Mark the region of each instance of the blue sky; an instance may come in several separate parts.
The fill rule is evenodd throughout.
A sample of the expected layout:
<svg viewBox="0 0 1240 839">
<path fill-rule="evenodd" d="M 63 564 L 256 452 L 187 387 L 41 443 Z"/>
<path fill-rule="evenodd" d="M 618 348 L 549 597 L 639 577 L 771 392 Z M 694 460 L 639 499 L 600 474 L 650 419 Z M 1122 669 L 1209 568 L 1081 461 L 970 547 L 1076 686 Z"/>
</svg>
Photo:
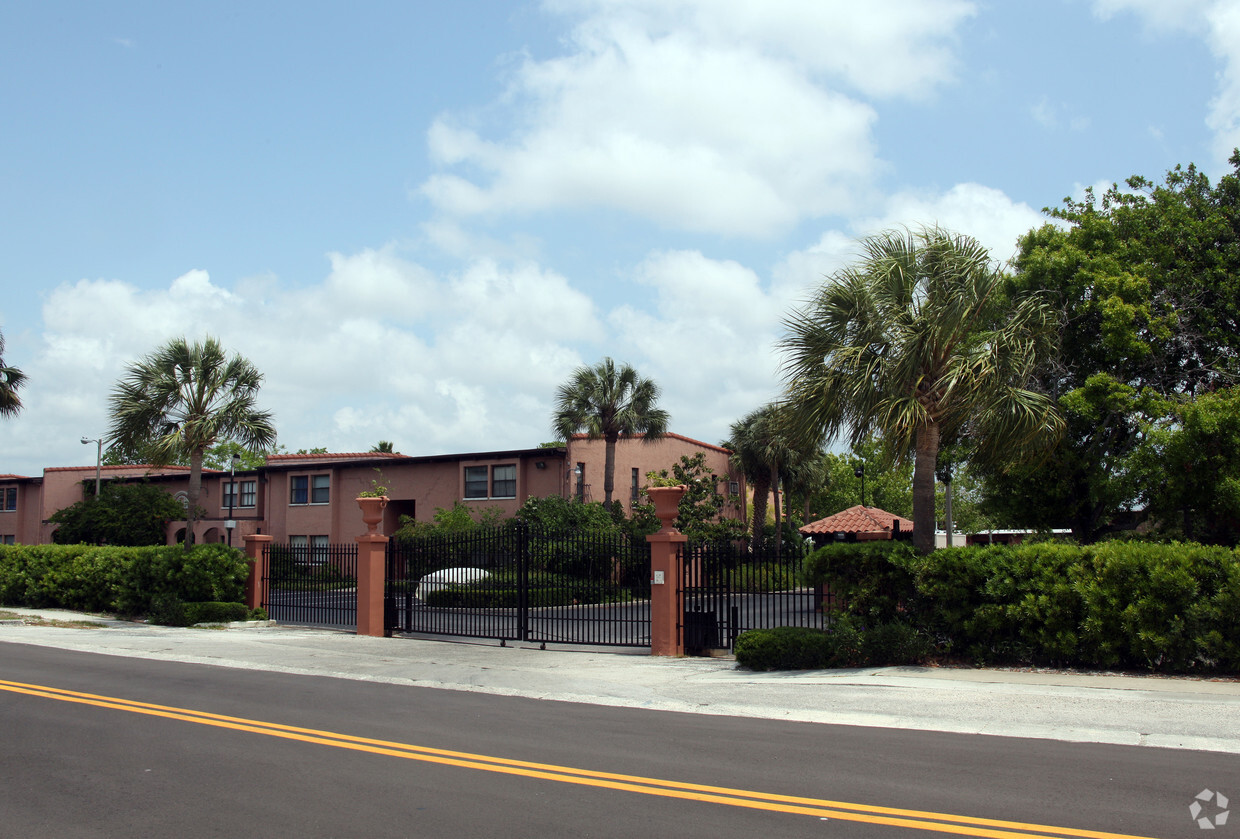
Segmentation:
<svg viewBox="0 0 1240 839">
<path fill-rule="evenodd" d="M 824 276 L 849 261 L 857 237 L 894 225 L 940 224 L 977 237 L 1005 262 L 1020 234 L 1045 220 L 1040 210 L 1086 188 L 1193 162 L 1217 178 L 1240 139 L 1240 3 L 1217 0 L 1057 0 L 1033 2 L 766 0 L 594 0 L 214 4 L 9 2 L 0 9 L 0 319 L 8 362 L 26 371 L 25 412 L 0 427 L 0 473 L 39 474 L 43 467 L 92 461 L 79 439 L 106 431 L 108 391 L 128 364 L 173 336 L 214 334 L 266 373 L 262 396 L 288 449 L 364 450 L 384 438 L 409 455 L 524 447 L 548 440 L 553 392 L 575 367 L 611 355 L 659 382 L 676 432 L 717 443 L 733 420 L 778 394 L 780 321 Z"/>
</svg>

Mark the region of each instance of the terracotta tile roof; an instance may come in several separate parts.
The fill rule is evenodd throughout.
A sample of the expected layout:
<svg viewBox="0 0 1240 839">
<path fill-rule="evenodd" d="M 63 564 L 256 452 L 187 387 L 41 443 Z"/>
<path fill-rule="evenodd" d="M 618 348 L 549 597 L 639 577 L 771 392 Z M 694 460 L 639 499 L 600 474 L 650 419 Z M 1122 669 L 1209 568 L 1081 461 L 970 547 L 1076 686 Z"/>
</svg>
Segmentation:
<svg viewBox="0 0 1240 839">
<path fill-rule="evenodd" d="M 342 460 L 375 459 L 383 458 L 390 459 L 408 459 L 409 456 L 398 453 L 368 452 L 340 453 L 319 452 L 315 453 L 287 453 L 268 455 L 267 462 L 282 462 L 312 460 Z"/>
<path fill-rule="evenodd" d="M 892 531 L 892 520 L 898 520 L 900 531 L 912 531 L 914 525 L 911 520 L 892 514 L 875 507 L 865 507 L 858 505 L 823 519 L 807 524 L 798 530 L 802 535 L 831 534 L 839 532 L 850 533 L 885 533 Z"/>
<path fill-rule="evenodd" d="M 189 466 L 168 465 L 160 467 L 149 464 L 102 464 L 100 472 L 141 470 L 158 471 L 166 473 L 179 472 L 189 473 Z M 95 472 L 95 465 L 87 466 L 59 467 L 48 467 L 43 470 L 46 472 L 81 471 Z M 204 467 L 204 473 L 212 471 Z"/>
</svg>

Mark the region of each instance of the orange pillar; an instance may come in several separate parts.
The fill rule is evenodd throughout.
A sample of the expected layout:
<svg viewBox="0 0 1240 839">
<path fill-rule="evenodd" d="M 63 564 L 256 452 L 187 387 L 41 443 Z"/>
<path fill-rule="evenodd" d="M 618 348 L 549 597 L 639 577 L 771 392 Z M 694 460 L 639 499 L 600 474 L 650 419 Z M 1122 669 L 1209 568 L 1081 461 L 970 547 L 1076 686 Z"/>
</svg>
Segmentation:
<svg viewBox="0 0 1240 839">
<path fill-rule="evenodd" d="M 250 575 L 246 583 L 245 600 L 247 607 L 251 609 L 259 608 L 267 598 L 268 557 L 264 548 L 272 542 L 272 536 L 259 534 L 247 534 L 244 538 L 245 552 L 251 561 Z"/>
<path fill-rule="evenodd" d="M 679 500 L 687 490 L 684 486 L 647 488 L 647 493 L 656 506 L 656 512 L 663 526 L 661 530 L 646 537 L 651 547 L 651 655 L 681 656 L 685 654 L 683 635 L 683 599 L 681 595 L 682 569 L 682 549 L 689 539 L 673 527 Z"/>
<path fill-rule="evenodd" d="M 384 602 L 386 547 L 389 538 L 377 532 L 368 532 L 357 537 L 358 547 L 357 590 L 357 625 L 356 634 L 377 637 L 386 636 Z"/>
</svg>

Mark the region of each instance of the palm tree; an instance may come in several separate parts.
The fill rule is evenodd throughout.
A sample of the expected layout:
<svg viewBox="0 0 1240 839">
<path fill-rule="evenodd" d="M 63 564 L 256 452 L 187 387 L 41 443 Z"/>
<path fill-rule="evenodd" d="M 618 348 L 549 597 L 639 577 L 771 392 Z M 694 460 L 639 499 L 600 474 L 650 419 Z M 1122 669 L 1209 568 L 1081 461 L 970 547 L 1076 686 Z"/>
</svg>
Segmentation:
<svg viewBox="0 0 1240 839">
<path fill-rule="evenodd" d="M 979 242 L 935 227 L 913 232 L 888 231 L 864 240 L 861 262 L 833 274 L 807 305 L 785 319 L 786 335 L 780 342 L 785 353 L 786 395 L 798 424 L 834 436 L 847 427 L 854 445 L 876 431 L 884 435 L 889 451 L 900 457 L 915 452 L 913 488 L 914 545 L 924 554 L 934 548 L 934 471 L 941 438 L 969 437 L 980 461 L 1031 457 L 1059 437 L 1064 425 L 1049 397 L 1028 388 L 1034 367 L 1054 336 L 1051 311 L 1035 296 L 1009 300 L 1003 293 L 1003 277 Z"/>
<path fill-rule="evenodd" d="M 8 417 L 16 415 L 23 406 L 17 392 L 26 380 L 25 374 L 19 368 L 6 366 L 3 361 L 4 345 L 3 333 L 0 333 L 0 417 Z"/>
<path fill-rule="evenodd" d="M 643 378 L 627 363 L 617 367 L 612 358 L 605 358 L 593 367 L 581 367 L 574 371 L 570 379 L 558 389 L 552 428 L 561 439 L 569 440 L 572 435 L 584 431 L 590 439 L 602 439 L 606 442 L 604 483 L 605 505 L 610 510 L 614 488 L 615 446 L 622 435 L 641 435 L 645 443 L 657 440 L 666 433 L 669 416 L 667 412 L 656 407 L 659 394 L 659 387 L 651 380 Z"/>
<path fill-rule="evenodd" d="M 785 406 L 770 404 L 756 410 L 731 425 L 729 438 L 719 445 L 732 451 L 729 459 L 732 466 L 743 474 L 754 492 L 751 544 L 755 550 L 760 545 L 765 525 L 768 496 L 773 488 L 776 494 L 775 516 L 778 547 L 782 534 L 779 494 L 781 479 L 811 480 L 809 463 L 817 457 L 818 440 L 799 438 Z"/>
<path fill-rule="evenodd" d="M 193 542 L 193 527 L 197 517 L 205 450 L 220 441 L 232 440 L 255 452 L 271 449 L 277 436 L 269 413 L 255 408 L 256 395 L 263 377 L 249 361 L 234 353 L 230 358 L 217 340 L 208 336 L 202 343 L 189 344 L 184 337 L 175 339 L 131 366 L 110 394 L 111 424 L 109 434 L 115 446 L 147 452 L 159 465 L 174 461 L 179 457 L 187 457 L 190 465 L 186 546 Z"/>
<path fill-rule="evenodd" d="M 370 453 L 394 453 L 394 445 L 391 441 L 381 440 L 375 445 L 370 448 Z"/>
</svg>

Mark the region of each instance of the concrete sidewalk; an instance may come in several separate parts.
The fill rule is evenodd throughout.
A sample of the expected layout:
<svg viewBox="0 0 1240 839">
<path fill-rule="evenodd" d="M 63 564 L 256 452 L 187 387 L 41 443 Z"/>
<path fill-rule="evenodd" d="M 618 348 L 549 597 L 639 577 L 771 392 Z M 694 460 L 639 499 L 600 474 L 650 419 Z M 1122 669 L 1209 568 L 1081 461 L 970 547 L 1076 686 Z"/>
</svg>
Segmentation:
<svg viewBox="0 0 1240 839">
<path fill-rule="evenodd" d="M 62 621 L 90 621 L 94 628 L 0 624 L 0 643 L 32 644 L 93 653 L 554 700 L 660 710 L 853 725 L 1193 749 L 1240 753 L 1240 681 L 1000 670 L 915 667 L 762 673 L 739 670 L 733 660 L 716 658 L 653 658 L 642 651 L 568 647 L 540 650 L 536 644 L 501 647 L 496 643 L 359 637 L 351 633 L 293 627 L 170 628 L 57 611 L 5 607 L 0 610 Z"/>
</svg>

